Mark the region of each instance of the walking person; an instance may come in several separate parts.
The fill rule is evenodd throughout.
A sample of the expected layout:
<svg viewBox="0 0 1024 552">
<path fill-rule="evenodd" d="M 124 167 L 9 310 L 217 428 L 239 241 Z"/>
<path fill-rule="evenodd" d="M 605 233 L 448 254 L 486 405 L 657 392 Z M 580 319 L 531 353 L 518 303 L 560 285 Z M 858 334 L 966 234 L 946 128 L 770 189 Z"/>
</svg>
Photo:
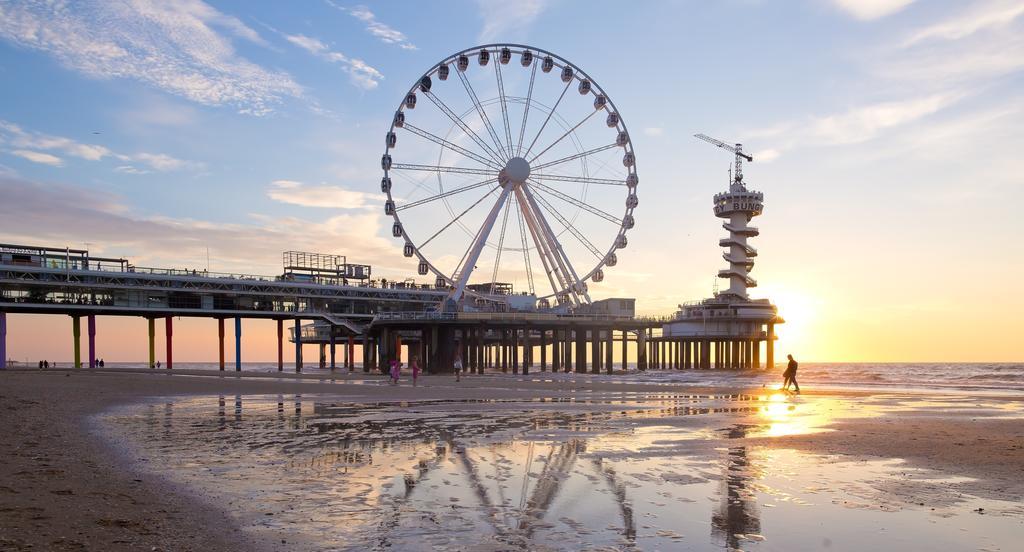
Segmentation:
<svg viewBox="0 0 1024 552">
<path fill-rule="evenodd" d="M 456 350 L 453 366 L 457 382 L 461 381 L 461 373 L 463 368 L 463 364 L 461 356 L 461 352 L 458 350 Z"/>
<path fill-rule="evenodd" d="M 412 375 L 412 379 L 414 387 L 418 386 L 417 385 L 420 370 L 418 363 L 418 357 L 413 355 L 410 365 Z"/>
<path fill-rule="evenodd" d="M 396 358 L 391 361 L 390 375 L 391 379 L 391 385 L 397 385 L 399 381 L 400 373 L 400 368 L 401 364 Z"/>
<path fill-rule="evenodd" d="M 799 385 L 796 379 L 798 364 L 791 354 L 787 355 L 789 360 L 787 368 L 783 374 L 784 380 L 784 385 L 783 390 L 788 391 L 791 384 L 795 387 L 795 391 L 798 395 L 800 391 Z"/>
</svg>

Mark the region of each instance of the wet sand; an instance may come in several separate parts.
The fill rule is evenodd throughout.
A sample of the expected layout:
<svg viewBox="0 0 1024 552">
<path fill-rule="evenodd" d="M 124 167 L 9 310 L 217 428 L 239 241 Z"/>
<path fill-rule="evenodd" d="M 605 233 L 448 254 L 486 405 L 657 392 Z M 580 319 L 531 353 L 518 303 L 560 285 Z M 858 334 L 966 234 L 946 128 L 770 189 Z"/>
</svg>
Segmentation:
<svg viewBox="0 0 1024 552">
<path fill-rule="evenodd" d="M 456 387 L 450 377 L 427 377 L 420 388 L 382 386 L 380 378 L 340 375 L 333 382 L 321 375 L 221 375 L 154 372 L 0 371 L 0 446 L 5 452 L 0 467 L 0 550 L 268 550 L 301 545 L 293 532 L 245 531 L 214 492 L 200 493 L 147 471 L 108 439 L 97 436 L 96 416 L 115 406 L 139 402 L 154 397 L 230 394 L 234 395 L 329 394 L 337 401 L 456 399 L 533 399 L 539 397 L 579 398 L 602 392 L 633 393 L 637 396 L 678 393 L 720 393 L 724 390 L 588 381 L 515 382 L 511 377 L 467 377 Z M 882 415 L 867 417 L 844 411 L 826 420 L 831 431 L 736 437 L 728 443 L 796 450 L 855 458 L 903 458 L 908 466 L 926 468 L 958 479 L 943 486 L 955 491 L 1000 501 L 1020 501 L 1024 496 L 1024 484 L 1020 476 L 1024 460 L 1024 429 L 1017 410 L 1000 417 L 998 408 L 981 409 L 965 398 L 951 408 L 947 401 L 930 408 L 900 408 L 929 401 L 929 397 L 859 393 L 807 394 L 802 400 L 822 403 L 838 395 L 864 402 Z M 938 507 L 949 503 L 951 494 L 936 492 L 936 486 L 905 485 L 883 488 L 899 501 Z M 1020 398 L 987 396 L 984 401 L 1011 404 Z M 745 390 L 763 394 L 764 389 Z"/>
</svg>

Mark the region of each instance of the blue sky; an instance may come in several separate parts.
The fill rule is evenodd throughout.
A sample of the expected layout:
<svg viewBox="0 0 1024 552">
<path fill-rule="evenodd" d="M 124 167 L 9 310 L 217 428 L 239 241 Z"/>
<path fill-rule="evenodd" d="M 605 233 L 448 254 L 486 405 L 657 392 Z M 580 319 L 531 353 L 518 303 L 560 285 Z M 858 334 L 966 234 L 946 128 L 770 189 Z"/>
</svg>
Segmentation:
<svg viewBox="0 0 1024 552">
<path fill-rule="evenodd" d="M 418 76 L 450 53 L 485 42 L 525 43 L 550 50 L 573 62 L 600 82 L 629 125 L 642 181 L 636 228 L 595 296 L 638 296 L 642 312 L 668 314 L 678 302 L 708 295 L 722 262 L 716 240 L 725 233 L 711 214 L 711 196 L 725 187 L 729 156 L 691 137 L 697 131 L 744 144 L 756 159 L 746 170 L 749 184 L 767 195 L 754 277 L 762 283 L 753 295 L 773 296 L 788 313 L 803 349 L 854 357 L 868 346 L 896 359 L 921 358 L 938 341 L 1009 334 L 1004 311 L 1024 308 L 1014 285 L 996 281 L 1021 271 L 1021 218 L 1015 197 L 1021 190 L 1022 68 L 1024 64 L 1024 1 L 861 0 L 616 2 L 520 1 L 350 3 L 343 0 L 296 2 L 0 2 L 0 240 L 78 246 L 156 266 L 204 266 L 208 246 L 212 269 L 275 273 L 284 249 L 336 252 L 375 265 L 378 275 L 414 276 L 416 264 L 404 258 L 381 208 L 379 157 L 394 109 Z M 992 358 L 1021 358 L 1008 344 Z M 912 327 L 914 334 L 892 333 L 892 327 Z"/>
</svg>

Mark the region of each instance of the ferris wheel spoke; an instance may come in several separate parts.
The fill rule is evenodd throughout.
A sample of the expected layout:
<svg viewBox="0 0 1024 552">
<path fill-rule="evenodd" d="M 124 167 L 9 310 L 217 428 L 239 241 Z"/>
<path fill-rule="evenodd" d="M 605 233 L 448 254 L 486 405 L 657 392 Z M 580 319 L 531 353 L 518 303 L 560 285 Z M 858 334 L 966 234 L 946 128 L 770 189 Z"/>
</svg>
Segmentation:
<svg viewBox="0 0 1024 552">
<path fill-rule="evenodd" d="M 498 249 L 495 259 L 490 285 L 490 293 L 493 294 L 497 279 L 500 260 L 503 249 L 504 241 L 507 225 L 510 209 L 512 196 L 510 194 L 506 199 L 503 216 L 501 230 L 499 237 Z"/>
<path fill-rule="evenodd" d="M 440 110 L 468 136 L 479 146 L 498 164 L 503 164 L 504 160 L 494 150 L 453 111 L 439 98 L 431 92 L 428 91 L 423 93 Z"/>
<path fill-rule="evenodd" d="M 464 167 L 445 166 L 395 163 L 391 166 L 391 170 L 401 170 L 424 171 L 438 173 L 447 173 L 464 174 L 489 176 L 494 174 L 494 170 Z"/>
<path fill-rule="evenodd" d="M 497 178 L 491 178 L 489 179 L 446 191 L 442 193 L 395 207 L 395 211 L 401 211 L 415 207 L 467 191 L 497 182 Z"/>
<path fill-rule="evenodd" d="M 471 84 L 468 79 L 462 71 L 456 71 L 475 109 L 485 126 L 492 139 L 495 146 L 499 154 L 498 156 L 503 162 L 507 160 L 506 156 L 500 154 L 503 150 L 501 145 L 501 141 L 498 137 L 488 117 Z"/>
<path fill-rule="evenodd" d="M 466 214 L 481 203 L 495 191 L 500 188 L 500 186 L 496 186 L 490 190 L 479 199 L 468 207 L 458 215 L 431 236 L 419 246 L 420 251 L 433 240 L 446 230 L 458 222 Z"/>
<path fill-rule="evenodd" d="M 412 133 L 444 147 L 448 149 L 496 170 L 500 170 L 500 166 L 492 160 L 477 154 L 469 150 L 406 122 L 403 127 Z"/>
<path fill-rule="evenodd" d="M 571 79 L 566 85 L 556 102 L 548 114 L 544 121 L 523 157 L 529 155 L 540 136 L 564 97 L 572 82 Z"/>
<path fill-rule="evenodd" d="M 573 182 L 587 184 L 611 185 L 626 186 L 626 180 L 597 178 L 585 176 L 578 176 L 551 174 L 539 174 L 533 173 L 530 180 L 545 180 Z"/>
<path fill-rule="evenodd" d="M 523 207 L 520 202 L 518 193 L 515 198 L 517 218 L 524 257 L 524 262 L 526 269 L 530 295 L 535 295 L 535 289 L 527 236 L 527 228 L 524 220 Z"/>
<path fill-rule="evenodd" d="M 622 223 L 621 219 L 613 215 L 548 186 L 530 179 L 530 186 L 542 192 L 545 192 L 570 204 L 611 222 L 617 225 Z"/>
<path fill-rule="evenodd" d="M 532 63 L 532 68 L 528 92 L 524 107 L 524 113 L 519 135 L 516 151 L 517 156 L 521 154 L 531 101 L 537 69 L 537 62 L 535 59 Z"/>
<path fill-rule="evenodd" d="M 617 143 L 610 143 L 610 144 L 579 153 L 556 160 L 539 165 L 535 167 L 531 167 L 531 171 L 538 171 L 546 168 L 564 163 L 588 156 L 617 147 Z"/>
<path fill-rule="evenodd" d="M 584 234 L 562 215 L 542 196 L 536 196 L 541 205 L 550 213 L 586 248 L 599 260 L 603 260 L 604 257 L 598 249 L 588 240 Z"/>
<path fill-rule="evenodd" d="M 599 112 L 596 110 L 592 111 L 578 123 L 568 130 L 556 140 L 552 143 L 549 146 L 529 160 L 531 164 L 569 135 L 573 133 L 596 113 Z"/>
<path fill-rule="evenodd" d="M 499 62 L 494 64 L 499 93 L 499 97 L 502 113 L 504 127 L 509 156 L 511 158 L 512 142 L 511 132 L 508 114 L 508 107 L 505 94 L 503 80 L 500 67 L 501 63 Z"/>
</svg>

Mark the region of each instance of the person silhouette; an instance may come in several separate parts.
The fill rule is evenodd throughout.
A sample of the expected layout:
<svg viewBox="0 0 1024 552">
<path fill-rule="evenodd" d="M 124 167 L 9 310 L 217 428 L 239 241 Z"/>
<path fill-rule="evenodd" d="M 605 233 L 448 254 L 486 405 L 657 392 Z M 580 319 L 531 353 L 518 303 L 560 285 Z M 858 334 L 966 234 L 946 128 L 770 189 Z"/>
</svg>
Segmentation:
<svg viewBox="0 0 1024 552">
<path fill-rule="evenodd" d="M 791 384 L 795 387 L 795 391 L 798 395 L 800 391 L 799 385 L 796 379 L 796 375 L 798 367 L 798 364 L 790 353 L 786 356 L 789 360 L 787 368 L 783 374 L 784 380 L 784 385 L 783 390 L 788 391 Z"/>
</svg>

